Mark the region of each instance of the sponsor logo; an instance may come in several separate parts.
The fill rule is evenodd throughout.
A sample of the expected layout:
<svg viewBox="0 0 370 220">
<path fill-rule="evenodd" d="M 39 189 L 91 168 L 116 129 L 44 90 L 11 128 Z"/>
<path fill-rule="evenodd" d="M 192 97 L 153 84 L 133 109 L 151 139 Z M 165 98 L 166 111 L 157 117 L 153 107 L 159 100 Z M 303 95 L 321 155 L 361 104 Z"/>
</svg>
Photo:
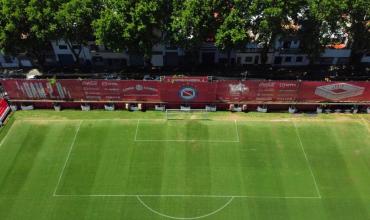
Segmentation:
<svg viewBox="0 0 370 220">
<path fill-rule="evenodd" d="M 141 85 L 136 85 L 135 88 L 137 91 L 141 91 L 145 88 Z"/>
<path fill-rule="evenodd" d="M 124 94 L 124 96 L 155 96 L 158 94 L 159 90 L 156 88 L 152 87 L 148 87 L 141 84 L 136 84 L 138 85 L 127 87 L 128 88 L 123 88 L 122 91 Z M 127 93 L 129 94 L 126 94 Z"/>
<path fill-rule="evenodd" d="M 229 84 L 230 93 L 232 94 L 239 93 L 247 93 L 249 92 L 249 88 L 243 84 L 241 83 L 237 84 Z"/>
<path fill-rule="evenodd" d="M 259 87 L 262 88 L 274 88 L 275 86 L 275 82 L 263 82 L 259 84 Z"/>
<path fill-rule="evenodd" d="M 318 96 L 332 100 L 339 100 L 348 98 L 358 96 L 363 94 L 365 88 L 353 85 L 346 83 L 335 83 L 337 84 L 333 84 L 322 86 L 316 87 L 315 94 Z"/>
<path fill-rule="evenodd" d="M 158 92 L 158 89 L 157 88 L 149 87 L 144 86 L 140 84 L 136 84 L 138 85 L 127 87 L 128 88 L 123 88 L 122 92 L 123 90 L 123 92 L 136 91 L 147 91 Z"/>
<path fill-rule="evenodd" d="M 279 87 L 281 88 L 288 89 L 286 88 L 291 89 L 295 89 L 296 88 L 298 84 L 296 83 L 279 83 Z"/>
<path fill-rule="evenodd" d="M 114 82 L 109 82 L 103 81 L 102 84 L 103 87 L 114 86 L 118 86 L 118 83 Z"/>
<path fill-rule="evenodd" d="M 82 81 L 82 85 L 85 86 L 97 86 L 98 85 L 98 81 Z"/>
<path fill-rule="evenodd" d="M 195 88 L 188 86 L 184 86 L 186 87 L 182 87 L 179 92 L 179 95 L 182 99 L 187 100 L 191 100 L 195 98 L 197 94 L 197 92 Z"/>
</svg>

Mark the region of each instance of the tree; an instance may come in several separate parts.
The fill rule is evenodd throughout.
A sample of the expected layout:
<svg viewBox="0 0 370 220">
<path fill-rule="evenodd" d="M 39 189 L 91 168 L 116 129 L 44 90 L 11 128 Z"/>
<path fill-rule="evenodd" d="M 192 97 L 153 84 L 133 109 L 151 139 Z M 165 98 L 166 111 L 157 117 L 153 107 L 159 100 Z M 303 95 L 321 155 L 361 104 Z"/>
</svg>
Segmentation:
<svg viewBox="0 0 370 220">
<path fill-rule="evenodd" d="M 174 1 L 174 10 L 171 16 L 171 22 L 169 32 L 173 43 L 182 47 L 186 49 L 191 49 L 199 47 L 212 33 L 214 31 L 210 28 L 216 28 L 212 26 L 212 24 L 214 19 L 213 15 L 213 11 L 211 1 L 207 0 L 203 1 L 191 0 L 187 0 L 183 1 Z"/>
<path fill-rule="evenodd" d="M 0 20 L 1 25 L 0 32 L 0 45 L 2 50 L 7 53 L 11 54 L 15 54 L 18 52 L 23 50 L 25 46 L 25 38 L 28 33 L 24 30 L 29 30 L 29 26 L 27 23 L 27 17 L 24 10 L 27 6 L 28 2 L 23 0 L 14 0 L 16 1 L 8 0 L 1 0 L 1 16 Z M 16 49 L 14 45 L 19 45 Z"/>
<path fill-rule="evenodd" d="M 214 36 L 217 28 L 215 24 L 216 20 L 215 17 L 215 13 L 220 13 L 214 9 L 214 5 L 212 0 L 206 0 L 202 1 L 194 0 L 176 0 L 172 2 L 174 3 L 173 10 L 168 31 L 171 37 L 171 42 L 187 50 L 192 50 L 199 47 L 204 42 L 209 38 Z"/>
<path fill-rule="evenodd" d="M 98 44 L 103 44 L 116 51 L 129 50 L 133 52 L 138 52 L 144 54 L 144 58 L 148 61 L 151 56 L 153 46 L 162 40 L 162 36 L 164 24 L 165 10 L 165 0 L 108 0 L 102 13 L 99 19 L 94 22 L 95 34 Z"/>
<path fill-rule="evenodd" d="M 301 28 L 298 33 L 299 38 L 300 42 L 300 48 L 304 54 L 307 54 L 311 66 L 317 58 L 319 58 L 328 43 L 328 38 L 325 38 L 323 32 L 327 32 L 323 22 L 319 20 L 310 14 L 306 15 L 300 22 Z"/>
<path fill-rule="evenodd" d="M 370 46 L 370 27 L 369 23 L 370 17 L 370 0 L 346 0 L 347 6 L 344 15 L 346 15 L 346 21 L 348 25 L 348 29 L 350 44 L 351 51 L 350 64 L 356 67 L 360 64 L 363 54 L 369 50 Z"/>
<path fill-rule="evenodd" d="M 57 25 L 54 14 L 58 11 L 58 7 L 65 1 L 61 0 L 37 1 L 39 0 L 2 0 L 1 16 L 0 47 L 7 53 L 14 55 L 21 53 L 25 53 L 35 59 L 36 59 L 41 68 L 45 60 L 48 46 L 51 40 L 55 39 L 57 32 Z"/>
<path fill-rule="evenodd" d="M 168 36 L 169 34 L 170 43 L 181 47 L 190 54 L 190 62 L 195 65 L 198 61 L 198 50 L 204 42 L 214 42 L 216 33 L 224 18 L 224 11 L 229 1 L 221 0 L 173 0 L 173 11 L 170 18 L 170 23 L 167 30 Z"/>
<path fill-rule="evenodd" d="M 285 35 L 290 34 L 291 29 L 287 29 L 286 27 L 291 25 L 296 25 L 297 17 L 300 11 L 305 4 L 305 0 L 292 0 L 288 1 L 284 0 L 253 0 L 250 9 L 254 16 L 252 20 L 253 26 L 254 31 L 258 36 L 256 40 L 262 47 L 261 57 L 261 61 L 264 65 L 267 60 L 267 54 L 270 48 L 272 48 L 274 41 L 278 35 Z"/>
<path fill-rule="evenodd" d="M 329 44 L 336 43 L 336 39 L 340 39 L 344 33 L 342 16 L 345 5 L 342 0 L 308 0 L 307 4 L 300 13 L 301 13 L 298 23 L 302 26 L 298 34 L 300 41 L 300 45 L 303 52 L 307 54 L 311 64 L 320 57 L 324 50 Z"/>
<path fill-rule="evenodd" d="M 228 64 L 230 64 L 230 60 L 231 50 L 236 49 L 242 48 L 251 40 L 248 33 L 249 25 L 249 20 L 248 22 L 249 16 L 245 17 L 245 13 L 241 12 L 240 8 L 232 7 L 224 20 L 220 26 L 217 30 L 216 35 L 216 46 L 221 50 L 227 52 L 227 56 Z"/>
<path fill-rule="evenodd" d="M 92 25 L 93 21 L 99 17 L 99 14 L 102 7 L 102 0 L 69 0 L 62 5 L 56 15 L 57 26 L 58 30 L 58 37 L 62 38 L 67 44 L 75 58 L 78 65 L 80 62 L 80 56 L 83 46 L 87 45 L 89 40 L 93 40 L 93 30 Z"/>
</svg>

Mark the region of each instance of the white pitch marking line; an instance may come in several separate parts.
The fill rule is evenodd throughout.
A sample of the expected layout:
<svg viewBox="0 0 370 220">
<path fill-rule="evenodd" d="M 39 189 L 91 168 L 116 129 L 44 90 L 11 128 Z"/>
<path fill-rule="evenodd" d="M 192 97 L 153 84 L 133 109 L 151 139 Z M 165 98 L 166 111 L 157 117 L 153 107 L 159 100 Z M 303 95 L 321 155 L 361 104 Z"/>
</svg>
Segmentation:
<svg viewBox="0 0 370 220">
<path fill-rule="evenodd" d="M 237 142 L 240 142 L 240 138 L 238 129 L 237 120 L 234 120 L 236 132 L 237 138 Z"/>
<path fill-rule="evenodd" d="M 140 120 L 140 119 L 137 120 L 137 124 L 135 134 L 134 141 L 138 141 L 137 140 L 138 131 Z"/>
<path fill-rule="evenodd" d="M 319 198 L 322 198 L 317 182 L 312 169 L 310 162 L 303 146 L 303 144 L 297 127 L 295 121 L 292 121 L 295 128 L 296 134 L 298 138 L 299 142 L 299 143 L 304 154 L 305 159 L 310 171 L 311 175 L 313 179 L 316 190 Z"/>
<path fill-rule="evenodd" d="M 41 119 L 35 118 L 18 118 L 20 119 L 16 119 L 16 121 L 21 121 L 30 122 L 34 121 L 51 122 L 73 122 L 80 121 L 82 120 L 87 122 L 90 121 L 135 121 L 139 120 L 144 121 L 144 120 L 163 121 L 167 121 L 166 119 L 162 119 L 158 118 L 159 119 L 153 118 L 154 119 L 142 118 L 137 119 L 133 118 L 121 118 L 101 119 L 45 119 L 39 118 Z M 302 120 L 302 121 L 309 122 L 333 122 L 337 123 L 344 122 L 353 121 L 353 119 L 340 120 L 332 119 L 316 119 L 308 120 L 312 118 L 302 118 L 307 120 Z M 239 120 L 237 121 L 241 123 L 254 122 L 285 122 L 289 120 L 269 120 L 265 119 L 261 120 L 247 119 L 245 120 Z M 231 121 L 233 120 L 223 119 L 211 119 L 211 121 L 220 121 L 224 122 L 227 121 Z"/>
<path fill-rule="evenodd" d="M 234 197 L 231 197 L 224 205 L 217 209 L 207 214 L 199 216 L 191 217 L 177 217 L 164 214 L 153 209 L 144 202 L 140 197 L 140 196 L 135 197 L 137 198 L 142 205 L 150 211 L 154 213 L 163 217 L 170 218 L 170 219 L 183 220 L 188 220 L 205 218 L 215 214 L 219 212 L 225 208 L 233 201 Z"/>
<path fill-rule="evenodd" d="M 1 149 L 3 145 L 9 134 L 13 130 L 14 124 L 15 126 L 16 121 L 14 122 L 13 123 L 3 138 L 0 143 L 0 149 Z"/>
<path fill-rule="evenodd" d="M 63 167 L 59 177 L 58 180 L 57 184 L 54 191 L 53 196 L 56 196 L 56 193 L 58 188 L 66 167 L 69 160 L 70 155 L 74 146 L 76 139 L 80 129 L 81 125 L 83 121 L 81 119 L 80 122 L 74 136 L 72 143 L 71 143 L 69 151 Z"/>
<path fill-rule="evenodd" d="M 122 118 L 103 119 L 46 119 L 28 118 L 19 118 L 21 119 L 17 119 L 17 121 L 34 122 L 33 121 L 39 122 L 37 121 L 48 122 L 73 122 L 80 121 L 82 120 L 87 122 L 102 121 L 129 121 L 146 120 L 161 121 L 165 121 L 165 119 L 151 119 L 141 118 L 137 119 L 133 118 L 126 118 L 128 119 Z"/>
<path fill-rule="evenodd" d="M 134 140 L 137 142 L 203 142 L 220 143 L 239 143 L 239 141 L 235 141 L 219 140 L 195 140 L 197 139 L 191 140 L 165 140 L 167 139 L 162 140 L 156 139 L 158 140 L 153 140 L 147 139 L 149 140 Z"/>
<path fill-rule="evenodd" d="M 321 197 L 315 196 L 316 197 L 310 196 L 268 196 L 238 195 L 195 195 L 197 194 L 189 195 L 178 195 L 174 194 L 152 195 L 147 195 L 125 194 L 88 194 L 84 195 L 82 194 L 78 195 L 68 194 L 64 195 L 60 194 L 57 194 L 53 196 L 56 197 L 139 197 L 184 197 L 205 198 L 231 198 L 229 197 L 237 198 L 242 198 L 263 199 L 321 199 Z"/>
</svg>

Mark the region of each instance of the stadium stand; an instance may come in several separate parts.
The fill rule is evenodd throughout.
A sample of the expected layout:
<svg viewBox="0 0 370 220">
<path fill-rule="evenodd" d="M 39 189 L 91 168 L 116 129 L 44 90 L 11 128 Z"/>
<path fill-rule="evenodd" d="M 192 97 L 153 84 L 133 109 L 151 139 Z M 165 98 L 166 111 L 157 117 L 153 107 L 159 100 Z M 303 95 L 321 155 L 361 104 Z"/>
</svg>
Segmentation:
<svg viewBox="0 0 370 220">
<path fill-rule="evenodd" d="M 6 119 L 6 118 L 8 115 L 10 111 L 10 108 L 8 104 L 5 100 L 6 99 L 0 99 L 0 125 L 2 125 Z"/>
</svg>

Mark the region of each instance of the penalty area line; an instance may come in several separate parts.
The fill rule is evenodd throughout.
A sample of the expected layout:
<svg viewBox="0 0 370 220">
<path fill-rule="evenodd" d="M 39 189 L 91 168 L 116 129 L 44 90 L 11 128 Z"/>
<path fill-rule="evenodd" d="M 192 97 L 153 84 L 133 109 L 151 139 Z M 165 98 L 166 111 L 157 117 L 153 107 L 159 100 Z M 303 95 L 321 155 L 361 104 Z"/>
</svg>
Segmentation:
<svg viewBox="0 0 370 220">
<path fill-rule="evenodd" d="M 127 194 L 63 194 L 55 194 L 54 197 L 184 197 L 205 198 L 241 198 L 262 199 L 321 199 L 321 197 L 315 196 L 267 196 L 247 195 L 211 195 L 203 194 L 205 195 L 197 194 L 182 195 L 172 194 L 153 195 Z"/>
<path fill-rule="evenodd" d="M 234 197 L 232 197 L 223 205 L 219 208 L 209 213 L 203 215 L 191 217 L 181 217 L 171 216 L 155 210 L 145 203 L 140 197 L 141 196 L 136 196 L 137 200 L 146 208 L 151 212 L 160 216 L 172 219 L 181 220 L 188 220 L 205 218 L 215 214 L 219 212 L 225 208 L 233 201 Z"/>
<path fill-rule="evenodd" d="M 2 148 L 5 141 L 8 137 L 9 135 L 9 133 L 11 133 L 15 124 L 15 123 L 14 121 L 12 125 L 11 123 L 11 126 L 8 130 L 4 137 L 2 139 L 0 143 L 0 150 Z"/>
<path fill-rule="evenodd" d="M 71 144 L 70 147 L 68 154 L 63 167 L 58 179 L 58 181 L 53 193 L 53 196 L 56 196 L 56 193 L 58 189 L 60 183 L 63 175 L 64 173 L 64 171 L 67 165 L 73 148 L 75 144 L 76 139 L 80 129 L 81 125 L 83 121 L 81 120 L 76 131 Z"/>
<path fill-rule="evenodd" d="M 315 187 L 318 197 L 320 198 L 322 197 L 320 191 L 314 174 L 312 168 L 311 164 L 305 151 L 301 137 L 297 127 L 295 121 L 292 121 L 294 126 L 296 135 L 298 138 L 299 144 L 303 153 L 307 164 L 311 175 L 314 182 Z"/>
</svg>

